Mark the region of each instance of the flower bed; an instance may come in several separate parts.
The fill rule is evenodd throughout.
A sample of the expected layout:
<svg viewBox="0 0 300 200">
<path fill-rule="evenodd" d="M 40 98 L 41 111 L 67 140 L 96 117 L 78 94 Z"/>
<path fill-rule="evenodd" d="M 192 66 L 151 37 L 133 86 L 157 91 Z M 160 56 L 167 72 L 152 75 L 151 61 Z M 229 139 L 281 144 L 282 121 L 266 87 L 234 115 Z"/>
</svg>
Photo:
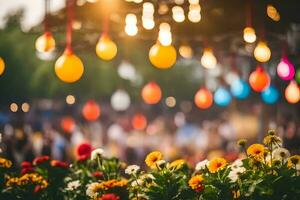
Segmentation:
<svg viewBox="0 0 300 200">
<path fill-rule="evenodd" d="M 300 155 L 290 156 L 289 151 L 281 147 L 281 139 L 275 135 L 274 131 L 270 131 L 261 144 L 252 144 L 248 148 L 245 140 L 238 141 L 238 145 L 244 156 L 232 163 L 228 163 L 224 158 L 216 158 L 199 162 L 194 168 L 189 166 L 184 159 L 167 162 L 163 159 L 162 153 L 155 151 L 148 154 L 144 161 L 149 169 L 143 170 L 137 165 L 128 166 L 117 159 L 104 157 L 102 148 L 91 151 L 86 145 L 79 149 L 79 159 L 70 165 L 60 161 L 52 160 L 47 156 L 38 157 L 32 162 L 23 162 L 21 171 L 12 170 L 12 162 L 0 157 L 0 199 L 53 199 L 58 200 L 62 199 L 83 200 L 87 199 L 108 200 L 147 200 L 229 200 L 233 199 L 248 200 L 300 200 Z"/>
</svg>

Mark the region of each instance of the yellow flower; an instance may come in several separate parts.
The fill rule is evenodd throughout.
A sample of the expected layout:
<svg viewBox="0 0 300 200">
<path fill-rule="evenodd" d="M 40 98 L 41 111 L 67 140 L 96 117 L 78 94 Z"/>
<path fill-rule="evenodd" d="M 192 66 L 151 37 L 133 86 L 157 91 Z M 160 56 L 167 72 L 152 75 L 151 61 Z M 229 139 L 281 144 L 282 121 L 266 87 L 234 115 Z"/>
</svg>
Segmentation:
<svg viewBox="0 0 300 200">
<path fill-rule="evenodd" d="M 263 143 L 268 146 L 274 145 L 272 146 L 277 147 L 278 147 L 282 146 L 282 142 L 281 138 L 275 135 L 268 135 L 263 139 Z"/>
<path fill-rule="evenodd" d="M 293 167 L 294 167 L 298 170 L 300 167 L 300 155 L 293 155 L 295 156 L 290 156 L 292 157 L 288 158 L 288 167 L 292 168 Z"/>
<path fill-rule="evenodd" d="M 155 167 L 156 162 L 162 160 L 163 158 L 163 156 L 161 152 L 157 151 L 152 151 L 154 152 L 149 153 L 146 158 L 145 160 L 145 164 L 146 163 L 148 167 Z"/>
<path fill-rule="evenodd" d="M 227 161 L 223 158 L 215 158 L 210 161 L 209 162 L 207 168 L 208 166 L 208 170 L 212 173 L 215 173 L 222 169 L 227 165 Z"/>
<path fill-rule="evenodd" d="M 5 168 L 10 168 L 12 166 L 12 162 L 11 161 L 4 158 L 1 158 L 0 156 L 0 167 Z"/>
<path fill-rule="evenodd" d="M 192 177 L 191 178 L 188 183 L 190 187 L 194 190 L 200 189 L 198 188 L 201 187 L 204 180 L 203 176 L 201 175 L 196 175 Z"/>
<path fill-rule="evenodd" d="M 237 191 L 233 190 L 232 192 L 233 196 L 233 199 L 238 199 L 240 196 L 240 192 L 238 189 Z"/>
<path fill-rule="evenodd" d="M 100 189 L 102 190 L 106 190 L 116 187 L 123 187 L 127 185 L 128 181 L 129 180 L 124 179 L 120 180 L 112 179 L 110 180 L 101 182 L 100 185 L 99 183 L 95 189 L 96 190 Z"/>
<path fill-rule="evenodd" d="M 177 160 L 176 160 L 170 163 L 169 168 L 178 169 L 179 169 L 185 164 L 185 160 L 183 159 L 179 159 Z"/>
<path fill-rule="evenodd" d="M 264 158 L 265 147 L 263 145 L 259 144 L 254 144 L 250 146 L 249 146 L 247 150 L 247 154 L 251 157 L 258 161 L 262 161 Z"/>
</svg>

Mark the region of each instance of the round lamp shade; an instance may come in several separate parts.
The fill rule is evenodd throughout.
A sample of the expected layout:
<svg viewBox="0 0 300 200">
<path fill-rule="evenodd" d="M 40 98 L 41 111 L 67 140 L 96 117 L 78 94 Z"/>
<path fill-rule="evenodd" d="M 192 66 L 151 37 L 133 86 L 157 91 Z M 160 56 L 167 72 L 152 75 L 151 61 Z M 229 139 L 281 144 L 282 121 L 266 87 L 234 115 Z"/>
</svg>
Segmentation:
<svg viewBox="0 0 300 200">
<path fill-rule="evenodd" d="M 201 109 L 207 109 L 212 106 L 213 102 L 213 96 L 211 92 L 207 89 L 205 88 L 201 88 L 201 89 L 197 91 L 194 97 L 194 101 L 196 106 Z"/>
<path fill-rule="evenodd" d="M 277 73 L 279 77 L 283 80 L 292 80 L 294 78 L 295 74 L 295 69 L 293 65 L 285 55 L 284 57 L 282 57 L 280 62 L 277 67 Z"/>
<path fill-rule="evenodd" d="M 255 30 L 251 27 L 246 27 L 243 32 L 244 32 L 244 33 L 243 37 L 245 42 L 250 43 L 254 43 L 256 41 L 256 37 Z"/>
<path fill-rule="evenodd" d="M 233 81 L 230 88 L 232 95 L 238 99 L 245 99 L 249 96 L 250 92 L 250 88 L 247 82 L 241 79 L 236 79 L 238 80 Z"/>
<path fill-rule="evenodd" d="M 35 43 L 36 50 L 41 53 L 43 53 L 50 52 L 54 50 L 56 45 L 55 42 L 55 41 L 51 32 L 45 32 L 44 34 L 37 38 L 36 42 Z"/>
<path fill-rule="evenodd" d="M 83 117 L 88 121 L 94 121 L 98 119 L 101 113 L 100 107 L 94 100 L 90 100 L 83 106 L 82 113 Z"/>
<path fill-rule="evenodd" d="M 63 130 L 64 131 L 68 133 L 74 132 L 73 131 L 75 128 L 75 122 L 73 118 L 71 117 L 63 117 L 61 120 L 61 124 L 60 122 L 61 127 Z"/>
<path fill-rule="evenodd" d="M 273 104 L 277 102 L 279 98 L 279 91 L 273 86 L 271 85 L 261 93 L 262 100 L 267 104 Z"/>
<path fill-rule="evenodd" d="M 162 96 L 162 92 L 158 84 L 154 82 L 150 82 L 144 86 L 141 94 L 143 99 L 146 104 L 156 104 L 160 101 Z"/>
<path fill-rule="evenodd" d="M 58 78 L 64 82 L 69 83 L 73 83 L 77 81 L 82 77 L 84 70 L 84 66 L 82 62 L 79 57 L 78 57 L 70 51 L 66 50 L 63 55 L 59 57 L 55 64 L 55 72 Z"/>
<path fill-rule="evenodd" d="M 249 77 L 249 83 L 252 89 L 257 92 L 261 92 L 265 89 L 270 85 L 270 78 L 269 76 L 264 70 L 261 66 L 258 66 L 255 71 L 252 72 Z"/>
<path fill-rule="evenodd" d="M 285 97 L 286 99 L 289 103 L 294 104 L 298 103 L 300 99 L 300 91 L 299 87 L 295 81 L 293 80 L 292 80 L 285 90 Z"/>
<path fill-rule="evenodd" d="M 143 114 L 139 113 L 138 113 L 134 115 L 131 122 L 132 123 L 132 127 L 136 130 L 144 130 L 146 128 L 147 124 L 147 119 Z"/>
<path fill-rule="evenodd" d="M 0 57 L 0 76 L 4 73 L 5 69 L 5 64 L 4 60 Z"/>
<path fill-rule="evenodd" d="M 266 62 L 270 60 L 271 56 L 271 51 L 270 49 L 265 42 L 260 41 L 257 45 L 254 50 L 254 56 L 257 61 L 262 62 Z"/>
<path fill-rule="evenodd" d="M 98 57 L 106 61 L 112 60 L 117 54 L 117 46 L 110 38 L 107 34 L 103 34 L 100 38 L 96 46 L 96 53 Z"/>
<path fill-rule="evenodd" d="M 176 62 L 177 55 L 176 50 L 173 45 L 165 46 L 161 45 L 160 43 L 156 43 L 156 44 L 152 46 L 149 52 L 149 59 L 152 64 L 153 65 L 157 68 L 162 69 L 167 69 L 172 67 Z"/>
<path fill-rule="evenodd" d="M 114 110 L 119 111 L 123 111 L 127 109 L 130 105 L 130 98 L 127 92 L 123 90 L 118 90 L 112 95 L 111 100 L 111 105 Z"/>
<path fill-rule="evenodd" d="M 222 106 L 228 106 L 230 103 L 232 99 L 232 98 L 228 90 L 227 91 L 224 87 L 220 87 L 215 91 L 214 96 L 214 101 L 217 105 Z"/>
</svg>

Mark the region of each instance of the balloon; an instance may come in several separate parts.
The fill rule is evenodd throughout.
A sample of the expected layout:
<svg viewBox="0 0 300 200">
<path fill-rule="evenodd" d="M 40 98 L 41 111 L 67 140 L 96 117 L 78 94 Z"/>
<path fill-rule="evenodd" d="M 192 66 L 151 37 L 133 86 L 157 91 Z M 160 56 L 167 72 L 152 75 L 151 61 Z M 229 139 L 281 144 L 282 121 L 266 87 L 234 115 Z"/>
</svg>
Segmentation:
<svg viewBox="0 0 300 200">
<path fill-rule="evenodd" d="M 271 51 L 265 42 L 260 41 L 257 45 L 254 50 L 254 57 L 255 57 L 257 61 L 262 62 L 266 62 L 270 60 L 271 56 Z"/>
<path fill-rule="evenodd" d="M 224 87 L 220 87 L 215 91 L 214 96 L 214 101 L 217 105 L 222 106 L 228 106 L 230 103 L 232 99 L 232 98 L 228 90 L 227 91 Z"/>
<path fill-rule="evenodd" d="M 101 110 L 99 105 L 93 100 L 89 100 L 84 106 L 82 110 L 82 114 L 85 119 L 89 121 L 94 121 L 98 119 L 101 113 Z"/>
<path fill-rule="evenodd" d="M 279 98 L 279 91 L 273 86 L 271 85 L 261 93 L 261 96 L 264 102 L 268 104 L 273 104 L 277 102 Z"/>
<path fill-rule="evenodd" d="M 249 77 L 249 83 L 252 89 L 257 92 L 261 92 L 269 86 L 270 82 L 270 78 L 269 76 L 264 70 L 261 66 L 258 66 L 255 71 L 252 72 Z"/>
<path fill-rule="evenodd" d="M 73 118 L 71 117 L 63 117 L 61 120 L 61 124 L 60 122 L 61 127 L 65 132 L 70 133 L 75 129 L 75 122 Z"/>
<path fill-rule="evenodd" d="M 116 56 L 117 52 L 117 47 L 116 45 L 110 38 L 107 34 L 103 34 L 100 38 L 96 46 L 96 54 L 102 59 L 107 61 L 111 60 Z"/>
<path fill-rule="evenodd" d="M 143 130 L 145 129 L 147 125 L 147 121 L 146 117 L 142 114 L 140 113 L 138 113 L 134 115 L 131 122 L 134 129 L 139 130 Z"/>
<path fill-rule="evenodd" d="M 292 104 L 298 103 L 300 99 L 300 90 L 298 85 L 297 84 L 294 80 L 292 80 L 285 90 L 285 96 L 287 101 Z"/>
<path fill-rule="evenodd" d="M 4 73 L 5 69 L 5 64 L 4 60 L 0 57 L 0 76 Z"/>
<path fill-rule="evenodd" d="M 250 88 L 247 82 L 241 79 L 238 79 L 232 83 L 230 88 L 232 95 L 236 97 L 238 99 L 245 99 L 249 96 L 250 92 Z"/>
<path fill-rule="evenodd" d="M 123 111 L 127 109 L 130 105 L 130 98 L 127 92 L 123 90 L 118 90 L 112 95 L 111 100 L 111 105 L 114 110 L 119 111 Z"/>
<path fill-rule="evenodd" d="M 176 50 L 173 45 L 165 46 L 161 45 L 160 43 L 156 43 L 156 44 L 152 46 L 149 52 L 149 58 L 151 63 L 156 67 L 160 69 L 167 69 L 172 67 L 176 62 L 177 55 Z"/>
<path fill-rule="evenodd" d="M 295 69 L 293 65 L 288 59 L 285 55 L 284 57 L 281 58 L 281 62 L 278 64 L 277 69 L 277 73 L 279 77 L 283 80 L 290 80 L 294 78 L 295 74 Z"/>
<path fill-rule="evenodd" d="M 79 80 L 83 74 L 84 70 L 84 67 L 82 62 L 79 57 L 78 57 L 70 51 L 68 50 L 66 50 L 63 54 L 63 55 L 59 57 L 55 64 L 55 72 L 58 78 L 64 82 L 71 83 L 75 82 Z"/>
<path fill-rule="evenodd" d="M 296 77 L 295 77 L 297 82 L 300 83 L 300 69 L 298 69 L 296 73 Z M 0 74 L 1 74 L 1 73 L 0 72 Z"/>
<path fill-rule="evenodd" d="M 37 38 L 36 42 L 35 43 L 36 50 L 41 53 L 50 52 L 54 50 L 55 48 L 55 41 L 51 32 L 45 32 L 44 34 Z"/>
<path fill-rule="evenodd" d="M 154 82 L 150 82 L 144 86 L 141 94 L 143 99 L 145 103 L 150 104 L 157 104 L 160 100 L 162 96 L 162 92 L 158 84 Z"/>
<path fill-rule="evenodd" d="M 211 92 L 208 89 L 204 88 L 200 88 L 202 89 L 198 90 L 194 97 L 194 101 L 197 107 L 201 109 L 206 109 L 210 107 L 211 107 L 211 106 L 213 102 L 213 96 Z"/>
</svg>

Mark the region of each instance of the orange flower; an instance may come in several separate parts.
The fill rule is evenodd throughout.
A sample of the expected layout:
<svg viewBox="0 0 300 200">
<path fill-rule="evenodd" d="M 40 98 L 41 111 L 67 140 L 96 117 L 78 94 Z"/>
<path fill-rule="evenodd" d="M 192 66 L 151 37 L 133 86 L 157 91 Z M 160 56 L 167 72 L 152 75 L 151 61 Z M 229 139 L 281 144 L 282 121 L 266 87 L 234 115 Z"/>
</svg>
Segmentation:
<svg viewBox="0 0 300 200">
<path fill-rule="evenodd" d="M 157 151 L 152 151 L 154 152 L 149 153 L 146 158 L 145 160 L 145 164 L 146 163 L 148 167 L 154 167 L 157 161 L 159 161 L 163 159 L 163 156 L 161 152 Z"/>
<path fill-rule="evenodd" d="M 203 189 L 204 189 L 204 187 L 202 183 L 203 183 L 204 179 L 202 175 L 196 175 L 192 177 L 191 178 L 188 183 L 190 187 L 194 190 L 199 191 Z"/>
<path fill-rule="evenodd" d="M 211 173 L 215 173 L 222 169 L 227 165 L 227 161 L 223 158 L 216 158 L 212 159 L 211 161 L 209 161 L 208 165 L 208 169 Z"/>
<path fill-rule="evenodd" d="M 252 144 L 252 145 L 248 147 L 247 152 L 248 155 L 258 161 L 262 161 L 264 158 L 265 147 L 263 145 L 259 144 Z"/>
<path fill-rule="evenodd" d="M 292 157 L 288 158 L 288 167 L 293 168 L 291 167 L 295 167 L 297 170 L 300 169 L 300 156 L 298 155 L 293 155 L 295 156 L 290 156 Z"/>
</svg>

